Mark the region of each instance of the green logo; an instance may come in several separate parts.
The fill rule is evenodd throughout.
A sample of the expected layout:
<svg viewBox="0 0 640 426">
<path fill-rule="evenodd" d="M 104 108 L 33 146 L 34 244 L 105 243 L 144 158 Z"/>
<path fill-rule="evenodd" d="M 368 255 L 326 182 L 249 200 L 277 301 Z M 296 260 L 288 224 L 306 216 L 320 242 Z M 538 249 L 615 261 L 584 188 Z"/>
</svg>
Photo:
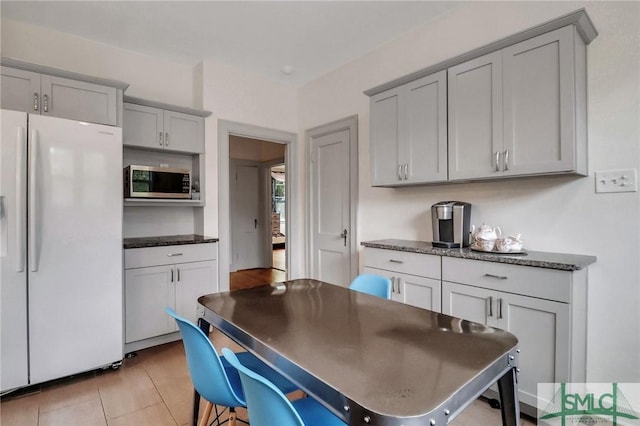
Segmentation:
<svg viewBox="0 0 640 426">
<path fill-rule="evenodd" d="M 546 408 L 538 411 L 538 418 L 543 425 L 557 425 L 564 426 L 574 424 L 590 425 L 595 424 L 609 424 L 613 426 L 621 425 L 640 425 L 638 414 L 621 391 L 618 383 L 608 384 L 591 384 L 589 393 L 585 384 L 571 384 L 561 383 L 557 389 L 554 385 L 555 392 L 543 391 L 542 384 L 538 386 L 539 408 L 546 402 Z M 549 395 L 554 392 L 552 398 L 546 400 L 542 398 L 543 394 Z M 633 396 L 637 397 L 638 384 L 630 384 L 636 391 Z M 637 399 L 631 399 L 637 403 Z"/>
</svg>

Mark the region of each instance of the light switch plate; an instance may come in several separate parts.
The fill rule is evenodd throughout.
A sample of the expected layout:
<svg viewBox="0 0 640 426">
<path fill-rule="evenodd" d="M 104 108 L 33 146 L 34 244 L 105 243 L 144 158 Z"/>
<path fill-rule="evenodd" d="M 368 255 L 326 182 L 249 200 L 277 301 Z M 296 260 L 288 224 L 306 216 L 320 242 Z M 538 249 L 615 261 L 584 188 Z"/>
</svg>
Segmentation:
<svg viewBox="0 0 640 426">
<path fill-rule="evenodd" d="M 620 169 L 618 170 L 599 171 L 595 173 L 595 183 L 596 193 L 627 192 L 637 192 L 637 169 Z"/>
</svg>

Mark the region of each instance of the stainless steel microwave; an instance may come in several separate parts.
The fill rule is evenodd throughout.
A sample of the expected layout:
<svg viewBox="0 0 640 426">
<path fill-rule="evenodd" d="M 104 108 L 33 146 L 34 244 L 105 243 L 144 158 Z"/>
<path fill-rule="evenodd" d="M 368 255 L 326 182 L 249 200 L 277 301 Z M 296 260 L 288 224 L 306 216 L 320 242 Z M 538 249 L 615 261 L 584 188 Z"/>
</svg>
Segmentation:
<svg viewBox="0 0 640 426">
<path fill-rule="evenodd" d="M 136 165 L 129 165 L 124 170 L 124 198 L 146 198 L 191 199 L 191 175 L 190 170 L 186 169 L 157 167 Z"/>
</svg>

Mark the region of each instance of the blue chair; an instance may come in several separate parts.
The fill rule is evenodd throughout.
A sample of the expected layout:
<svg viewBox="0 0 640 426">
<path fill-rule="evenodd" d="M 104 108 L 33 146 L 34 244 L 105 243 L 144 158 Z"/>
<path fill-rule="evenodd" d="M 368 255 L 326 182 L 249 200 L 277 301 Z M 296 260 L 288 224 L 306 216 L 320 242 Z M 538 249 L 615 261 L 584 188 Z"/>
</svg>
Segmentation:
<svg viewBox="0 0 640 426">
<path fill-rule="evenodd" d="M 224 358 L 234 367 L 238 370 L 246 399 L 251 426 L 314 426 L 345 426 L 344 422 L 312 398 L 306 397 L 291 401 L 270 381 L 240 361 L 234 352 L 227 348 L 223 348 L 222 353 Z"/>
<path fill-rule="evenodd" d="M 382 298 L 391 299 L 392 288 L 392 284 L 389 278 L 372 274 L 360 274 L 354 279 L 349 288 L 352 290 L 358 291 L 376 296 Z"/>
<path fill-rule="evenodd" d="M 217 406 L 227 407 L 229 411 L 228 421 L 231 426 L 235 425 L 236 416 L 234 408 L 246 406 L 239 374 L 226 360 L 220 357 L 212 343 L 202 330 L 189 321 L 177 315 L 175 311 L 170 308 L 165 308 L 166 312 L 175 319 L 182 337 L 187 361 L 187 365 L 194 388 L 207 402 L 200 425 L 206 425 L 214 405 L 216 406 L 216 416 L 215 421 L 220 425 L 220 417 L 224 412 L 218 413 Z M 244 363 L 270 379 L 284 393 L 293 392 L 299 388 L 276 372 L 253 355 L 247 352 L 238 353 L 238 357 Z"/>
</svg>

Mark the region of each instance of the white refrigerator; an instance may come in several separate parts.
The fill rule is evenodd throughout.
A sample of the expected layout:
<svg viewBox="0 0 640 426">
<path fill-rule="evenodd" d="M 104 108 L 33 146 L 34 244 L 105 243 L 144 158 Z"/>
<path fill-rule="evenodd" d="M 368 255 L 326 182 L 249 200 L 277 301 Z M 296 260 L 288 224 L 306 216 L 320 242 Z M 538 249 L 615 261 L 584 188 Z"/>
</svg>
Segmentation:
<svg viewBox="0 0 640 426">
<path fill-rule="evenodd" d="M 118 363 L 123 357 L 122 227 L 122 137 L 120 128 L 0 109 L 1 126 L 0 173 L 0 298 L 1 308 L 0 385 L 2 392 Z"/>
</svg>

